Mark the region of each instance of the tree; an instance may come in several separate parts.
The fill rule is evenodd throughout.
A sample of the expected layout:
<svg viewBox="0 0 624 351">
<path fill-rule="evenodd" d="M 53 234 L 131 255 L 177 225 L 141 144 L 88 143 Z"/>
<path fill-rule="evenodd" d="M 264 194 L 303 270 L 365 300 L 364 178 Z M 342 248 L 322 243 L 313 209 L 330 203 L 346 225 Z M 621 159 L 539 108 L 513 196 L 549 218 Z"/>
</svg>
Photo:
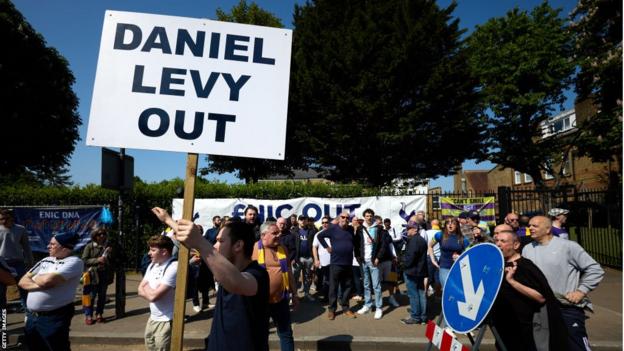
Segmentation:
<svg viewBox="0 0 624 351">
<path fill-rule="evenodd" d="M 297 141 L 305 162 L 328 178 L 346 182 L 355 180 L 375 185 L 384 184 L 397 177 L 413 177 L 422 178 L 451 174 L 463 160 L 479 155 L 483 126 L 477 112 L 476 82 L 471 76 L 460 38 L 463 32 L 458 27 L 459 21 L 451 16 L 455 5 L 440 9 L 433 1 L 409 1 L 317 0 L 295 7 L 293 57 L 288 125 L 294 127 L 288 138 Z"/>
<path fill-rule="evenodd" d="M 289 147 L 287 142 L 287 149 L 285 161 L 211 155 L 208 156 L 208 167 L 201 169 L 200 174 L 205 175 L 212 172 L 224 173 L 227 172 L 237 172 L 237 176 L 249 183 L 255 182 L 260 178 L 275 174 L 292 174 L 292 169 L 298 167 L 303 167 L 302 159 L 294 155 L 294 147 Z M 217 9 L 217 19 L 221 21 L 233 22 L 283 28 L 281 21 L 272 14 L 262 9 L 255 3 L 248 5 L 245 0 L 241 0 L 238 5 L 234 6 L 228 14 L 221 9 Z M 287 130 L 288 136 L 291 132 L 289 124 Z"/>
<path fill-rule="evenodd" d="M 71 87 L 74 82 L 74 77 L 66 61 L 55 48 L 47 47 L 44 39 L 23 18 L 10 1 L 0 0 L 0 66 L 0 95 L 3 101 L 0 116 L 2 118 L 4 151 L 0 161 L 0 182 L 10 182 L 16 180 L 53 184 L 68 184 L 68 178 L 66 174 L 70 156 L 79 137 L 78 130 L 81 120 L 77 113 L 78 100 Z"/>
<path fill-rule="evenodd" d="M 505 17 L 491 19 L 482 26 L 478 26 L 468 40 L 470 51 L 470 64 L 475 75 L 479 78 L 483 99 L 483 108 L 488 110 L 487 138 L 483 141 L 489 146 L 488 155 L 485 159 L 530 175 L 538 187 L 543 186 L 542 171 L 557 176 L 555 165 L 565 163 L 563 154 L 564 140 L 558 137 L 542 138 L 541 122 L 563 105 L 565 100 L 564 91 L 569 87 L 574 67 L 572 56 L 571 36 L 560 13 L 544 2 L 529 13 L 516 9 L 509 11 Z"/>
<path fill-rule="evenodd" d="M 575 57 L 580 68 L 575 80 L 575 86 L 579 101 L 590 98 L 596 106 L 597 114 L 579 126 L 580 134 L 577 144 L 580 155 L 588 155 L 595 161 L 605 161 L 616 159 L 621 173 L 622 153 L 622 2 L 611 0 L 580 0 L 571 16 L 573 21 L 572 30 L 575 36 Z"/>
</svg>

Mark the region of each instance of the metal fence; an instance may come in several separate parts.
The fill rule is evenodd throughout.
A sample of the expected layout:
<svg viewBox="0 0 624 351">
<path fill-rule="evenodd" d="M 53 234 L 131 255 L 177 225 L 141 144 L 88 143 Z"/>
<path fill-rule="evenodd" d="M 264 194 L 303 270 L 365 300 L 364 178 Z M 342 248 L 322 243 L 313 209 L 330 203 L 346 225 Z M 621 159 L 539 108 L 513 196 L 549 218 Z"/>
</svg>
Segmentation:
<svg viewBox="0 0 624 351">
<path fill-rule="evenodd" d="M 622 191 L 602 189 L 580 190 L 570 186 L 553 189 L 540 190 L 530 189 L 514 189 L 507 187 L 501 187 L 494 191 L 474 193 L 455 193 L 451 192 L 427 194 L 428 198 L 428 218 L 442 219 L 440 197 L 450 197 L 456 199 L 474 198 L 490 196 L 496 199 L 496 217 L 498 223 L 502 223 L 504 217 L 509 211 L 530 216 L 539 215 L 546 215 L 550 209 L 558 207 L 570 210 L 566 226 L 570 229 L 571 239 L 577 241 L 593 257 L 601 264 L 622 269 Z"/>
</svg>

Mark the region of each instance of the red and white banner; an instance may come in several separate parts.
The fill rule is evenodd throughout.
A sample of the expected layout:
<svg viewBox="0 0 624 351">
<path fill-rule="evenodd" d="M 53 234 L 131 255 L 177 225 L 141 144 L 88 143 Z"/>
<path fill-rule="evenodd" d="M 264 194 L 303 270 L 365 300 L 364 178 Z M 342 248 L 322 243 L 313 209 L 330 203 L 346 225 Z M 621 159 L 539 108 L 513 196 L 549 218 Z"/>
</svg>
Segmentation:
<svg viewBox="0 0 624 351">
<path fill-rule="evenodd" d="M 432 321 L 429 321 L 427 325 L 426 336 L 432 343 L 435 346 L 441 351 L 469 351 L 468 347 L 464 346 L 453 336 L 444 329 L 440 327 Z"/>
</svg>

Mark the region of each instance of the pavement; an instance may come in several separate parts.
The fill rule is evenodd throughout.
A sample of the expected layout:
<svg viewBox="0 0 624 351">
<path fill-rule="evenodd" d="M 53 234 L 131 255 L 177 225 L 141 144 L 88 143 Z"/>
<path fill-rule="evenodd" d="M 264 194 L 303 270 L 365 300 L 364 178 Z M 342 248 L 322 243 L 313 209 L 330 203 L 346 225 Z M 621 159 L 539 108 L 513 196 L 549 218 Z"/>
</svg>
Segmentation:
<svg viewBox="0 0 624 351">
<path fill-rule="evenodd" d="M 384 298 L 384 317 L 380 320 L 374 320 L 372 312 L 352 320 L 339 313 L 334 321 L 327 320 L 325 306 L 318 301 L 308 302 L 302 301 L 298 310 L 292 314 L 296 350 L 303 350 L 426 350 L 428 341 L 425 336 L 426 325 L 403 325 L 399 319 L 407 317 L 408 297 L 403 294 L 398 299 L 401 305 L 397 308 L 388 307 L 387 298 Z M 106 324 L 85 325 L 77 294 L 76 314 L 72 322 L 70 335 L 73 351 L 92 350 L 114 351 L 135 350 L 144 350 L 143 341 L 143 333 L 149 313 L 148 303 L 136 295 L 137 287 L 141 277 L 134 274 L 127 274 L 126 317 L 114 319 L 114 284 L 109 287 L 109 302 L 105 309 Z M 595 314 L 590 314 L 587 325 L 592 350 L 622 350 L 622 271 L 605 268 L 606 274 L 604 279 L 597 289 L 590 294 L 594 306 Z M 189 320 L 185 323 L 184 336 L 184 349 L 189 350 L 203 350 L 204 338 L 209 334 L 213 310 L 211 309 L 197 313 L 193 311 L 191 302 L 187 299 L 186 310 Z M 16 344 L 17 337 L 22 333 L 24 318 L 22 313 L 8 313 L 7 318 L 7 326 L 9 337 L 9 346 Z M 488 330 L 479 350 L 495 350 L 492 334 Z M 279 350 L 279 341 L 274 328 L 271 328 L 269 338 L 271 350 Z M 461 334 L 459 338 L 463 345 L 470 347 L 470 340 Z M 352 311 L 356 311 L 361 305 L 351 300 Z M 428 302 L 433 303 L 439 312 L 439 297 Z M 401 285 L 401 291 L 405 292 L 405 287 Z M 213 295 L 210 302 L 216 301 Z M 19 346 L 11 349 L 19 350 Z"/>
</svg>

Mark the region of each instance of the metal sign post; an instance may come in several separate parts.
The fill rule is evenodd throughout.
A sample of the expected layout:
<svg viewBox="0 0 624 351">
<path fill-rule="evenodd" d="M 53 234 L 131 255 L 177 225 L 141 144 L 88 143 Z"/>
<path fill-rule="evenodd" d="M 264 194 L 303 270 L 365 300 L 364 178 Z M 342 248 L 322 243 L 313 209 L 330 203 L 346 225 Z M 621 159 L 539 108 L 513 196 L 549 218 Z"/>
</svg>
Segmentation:
<svg viewBox="0 0 624 351">
<path fill-rule="evenodd" d="M 442 311 L 437 323 L 429 325 L 427 335 L 430 341 L 427 350 L 430 350 L 432 345 L 436 345 L 441 350 L 460 350 L 461 346 L 454 337 L 444 330 L 445 325 L 455 332 L 468 335 L 472 345 L 472 350 L 478 350 L 487 327 L 489 326 L 500 346 L 506 350 L 498 333 L 487 317 L 495 301 L 502 282 L 504 271 L 504 259 L 500 250 L 494 244 L 487 243 L 474 246 L 459 256 L 451 268 L 443 290 L 442 303 Z M 480 327 L 479 332 L 475 341 L 470 333 Z M 442 342 L 444 338 L 451 341 Z"/>
</svg>

